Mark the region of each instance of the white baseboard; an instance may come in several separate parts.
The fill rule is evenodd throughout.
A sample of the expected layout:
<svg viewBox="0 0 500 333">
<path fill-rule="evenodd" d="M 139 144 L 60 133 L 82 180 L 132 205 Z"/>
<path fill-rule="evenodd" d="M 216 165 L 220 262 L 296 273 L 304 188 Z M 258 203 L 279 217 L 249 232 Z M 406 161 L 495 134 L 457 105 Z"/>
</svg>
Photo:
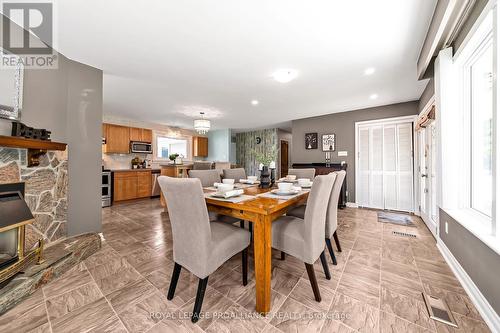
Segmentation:
<svg viewBox="0 0 500 333">
<path fill-rule="evenodd" d="M 467 273 L 455 258 L 451 252 L 439 237 L 437 240 L 437 246 L 448 264 L 472 301 L 492 332 L 500 332 L 500 317 L 495 311 Z"/>
<path fill-rule="evenodd" d="M 358 208 L 358 205 L 355 203 L 351 202 L 347 202 L 346 205 L 346 207 L 354 208 Z"/>
</svg>

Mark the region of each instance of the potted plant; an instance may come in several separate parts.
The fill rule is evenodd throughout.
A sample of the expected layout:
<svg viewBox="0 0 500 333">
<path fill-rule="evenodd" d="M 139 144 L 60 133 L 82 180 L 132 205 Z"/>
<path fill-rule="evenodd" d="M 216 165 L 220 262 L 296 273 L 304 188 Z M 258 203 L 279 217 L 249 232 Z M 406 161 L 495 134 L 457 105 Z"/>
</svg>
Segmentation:
<svg viewBox="0 0 500 333">
<path fill-rule="evenodd" d="M 173 161 L 174 165 L 175 163 L 175 161 L 179 155 L 180 154 L 175 153 L 174 154 L 170 154 L 169 157 L 170 160 Z"/>
<path fill-rule="evenodd" d="M 277 160 L 278 153 L 278 149 L 274 146 L 266 146 L 263 150 L 257 151 L 259 150 L 254 150 L 253 152 L 255 156 L 256 161 L 261 165 L 260 182 L 260 186 L 264 188 L 268 188 L 272 185 L 269 168 L 272 163 Z"/>
</svg>

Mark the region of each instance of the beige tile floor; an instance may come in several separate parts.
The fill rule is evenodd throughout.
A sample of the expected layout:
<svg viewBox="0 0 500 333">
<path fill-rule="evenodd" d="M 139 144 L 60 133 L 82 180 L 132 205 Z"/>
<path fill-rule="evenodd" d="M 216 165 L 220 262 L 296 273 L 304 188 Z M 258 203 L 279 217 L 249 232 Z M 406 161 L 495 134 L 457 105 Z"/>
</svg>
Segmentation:
<svg viewBox="0 0 500 333">
<path fill-rule="evenodd" d="M 332 279 L 326 281 L 319 261 L 316 268 L 322 299 L 321 303 L 315 302 L 303 263 L 289 256 L 283 261 L 279 260 L 279 253 L 274 253 L 272 271 L 272 311 L 266 318 L 255 313 L 253 265 L 249 269 L 250 281 L 246 287 L 242 287 L 240 256 L 235 256 L 210 276 L 203 309 L 207 316 L 194 325 L 189 321 L 189 311 L 192 311 L 198 279 L 186 271 L 182 271 L 175 297 L 171 302 L 165 298 L 173 267 L 171 231 L 167 214 L 163 213 L 158 200 L 147 200 L 103 209 L 103 232 L 106 239 L 103 249 L 44 288 L 0 318 L 0 332 L 246 332 L 489 332 L 488 328 L 440 254 L 431 235 L 419 218 L 413 217 L 416 227 L 405 227 L 377 222 L 377 211 L 348 208 L 340 211 L 338 232 L 343 251 L 337 254 L 338 266 L 331 265 Z M 421 294 L 422 290 L 446 298 L 459 325 L 459 330 L 429 320 Z M 416 239 L 393 236 L 393 230 L 411 232 L 418 235 Z"/>
</svg>

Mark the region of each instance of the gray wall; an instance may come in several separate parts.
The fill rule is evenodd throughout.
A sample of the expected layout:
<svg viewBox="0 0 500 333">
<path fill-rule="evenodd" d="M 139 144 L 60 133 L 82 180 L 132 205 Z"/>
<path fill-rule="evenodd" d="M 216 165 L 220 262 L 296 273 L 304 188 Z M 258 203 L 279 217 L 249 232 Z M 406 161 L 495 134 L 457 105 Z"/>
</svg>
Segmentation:
<svg viewBox="0 0 500 333">
<path fill-rule="evenodd" d="M 58 58 L 59 64 L 58 69 L 25 69 L 24 77 L 23 106 L 21 116 L 21 121 L 29 126 L 48 129 L 52 131 L 51 137 L 53 141 L 64 142 L 68 144 L 69 177 L 68 208 L 68 235 L 101 230 L 101 135 L 102 113 L 102 71 L 69 59 L 59 53 Z M 0 135 L 10 135 L 11 127 L 11 121 L 0 119 Z M 6 18 L 0 14 L 0 21 Z"/>
<path fill-rule="evenodd" d="M 102 71 L 74 61 L 68 60 L 68 71 L 67 116 L 66 123 L 67 133 L 69 173 L 68 216 L 68 235 L 74 235 L 86 232 L 101 231 L 101 191 L 102 115 Z"/>
<path fill-rule="evenodd" d="M 453 42 L 453 46 L 454 52 L 461 46 L 470 30 L 471 30 L 474 24 L 487 4 L 489 0 L 475 0 L 475 3 L 469 14 L 469 17 L 467 18 Z"/>
<path fill-rule="evenodd" d="M 339 163 L 344 160 L 348 164 L 347 175 L 347 183 L 349 196 L 347 201 L 355 203 L 355 166 L 354 162 L 355 146 L 355 122 L 387 118 L 412 115 L 418 114 L 418 101 L 401 103 L 371 108 L 332 114 L 323 116 L 294 120 L 292 123 L 292 138 L 293 142 L 291 159 L 293 163 L 311 163 L 315 162 L 324 163 L 326 155 L 322 152 L 320 143 L 317 150 L 306 150 L 304 142 L 305 133 L 317 132 L 320 142 L 322 134 L 336 134 L 336 150 L 332 155 L 332 162 Z M 347 151 L 349 156 L 343 157 L 337 156 L 337 151 Z"/>
<path fill-rule="evenodd" d="M 434 96 L 434 80 L 435 79 L 431 78 L 428 83 L 421 96 L 418 102 L 418 112 L 420 113 L 426 105 L 430 99 Z"/>
<path fill-rule="evenodd" d="M 488 301 L 497 314 L 500 314 L 500 290 L 499 286 L 500 268 L 500 256 L 476 237 L 460 224 L 440 209 L 440 232 L 439 236 L 453 255 L 477 286 L 483 295 Z M 448 222 L 448 235 L 445 231 L 445 223 Z"/>
</svg>

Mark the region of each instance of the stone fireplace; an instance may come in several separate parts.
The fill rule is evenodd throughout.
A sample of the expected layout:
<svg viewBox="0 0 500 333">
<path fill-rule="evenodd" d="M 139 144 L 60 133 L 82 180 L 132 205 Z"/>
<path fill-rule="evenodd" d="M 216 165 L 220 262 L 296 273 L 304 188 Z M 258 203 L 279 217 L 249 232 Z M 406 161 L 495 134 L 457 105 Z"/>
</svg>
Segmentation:
<svg viewBox="0 0 500 333">
<path fill-rule="evenodd" d="M 37 249 L 30 251 L 25 251 L 25 231 L 27 226 L 34 222 L 34 218 L 29 208 L 24 200 L 24 183 L 10 183 L 6 184 L 0 184 L 0 210 L 2 214 L 0 221 L 0 284 L 22 271 L 37 259 L 37 263 L 43 263 L 43 239 L 39 240 Z"/>
<path fill-rule="evenodd" d="M 36 247 L 39 239 L 43 239 L 45 243 L 50 243 L 67 236 L 67 207 L 68 173 L 67 151 L 50 151 L 39 157 L 39 165 L 35 167 L 27 167 L 27 149 L 0 147 L 0 184 L 25 182 L 25 200 L 34 217 L 34 222 L 26 227 L 26 250 L 30 250 Z"/>
</svg>

